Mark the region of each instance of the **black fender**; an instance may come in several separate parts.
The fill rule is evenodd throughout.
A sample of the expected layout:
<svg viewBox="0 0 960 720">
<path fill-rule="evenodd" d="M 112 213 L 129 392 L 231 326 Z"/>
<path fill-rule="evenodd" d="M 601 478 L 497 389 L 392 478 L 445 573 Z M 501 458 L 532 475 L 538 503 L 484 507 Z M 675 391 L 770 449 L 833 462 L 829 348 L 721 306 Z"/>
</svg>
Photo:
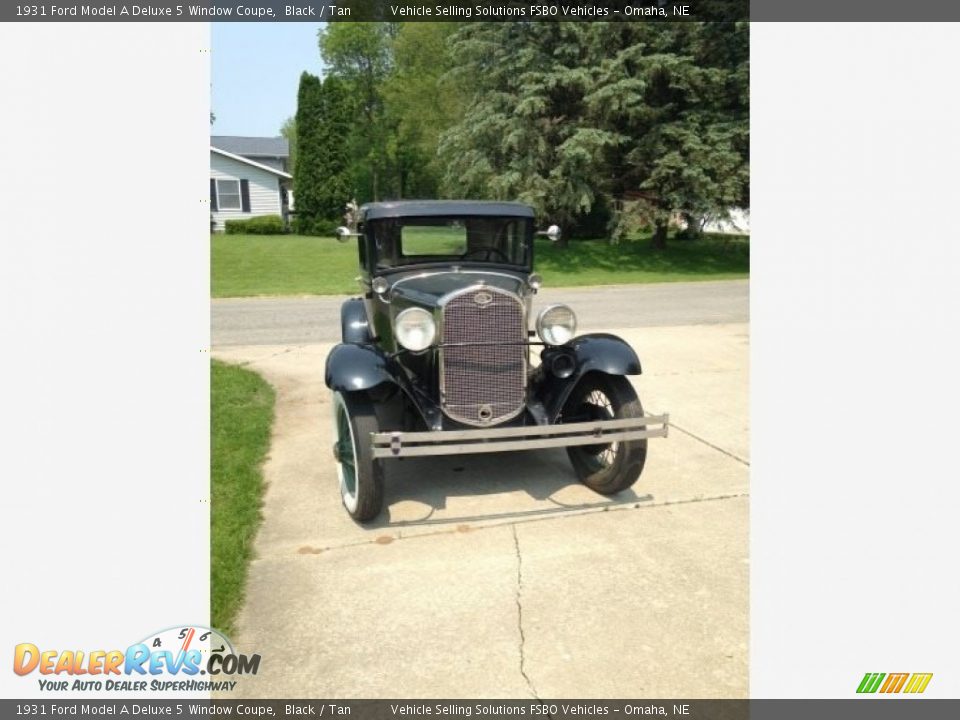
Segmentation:
<svg viewBox="0 0 960 720">
<path fill-rule="evenodd" d="M 556 420 L 570 394 L 584 376 L 592 372 L 600 372 L 610 375 L 638 375 L 642 373 L 640 361 L 635 351 L 626 341 L 612 334 L 597 333 L 579 336 L 560 348 L 547 348 L 544 353 L 544 361 L 543 372 L 540 377 L 540 386 L 536 391 L 551 423 Z M 573 358 L 573 371 L 565 377 L 560 377 L 550 370 L 551 359 L 562 354 Z"/>
<path fill-rule="evenodd" d="M 335 346 L 327 356 L 325 371 L 325 383 L 328 388 L 337 392 L 351 392 L 364 391 L 371 392 L 375 402 L 387 400 L 397 391 L 402 392 L 408 399 L 425 424 L 432 429 L 439 429 L 439 413 L 431 414 L 415 400 L 416 395 L 398 364 L 372 344 L 364 345 L 344 343 Z"/>
<path fill-rule="evenodd" d="M 325 371 L 325 384 L 332 390 L 341 392 L 373 389 L 385 383 L 397 384 L 396 376 L 391 371 L 392 363 L 388 357 L 372 345 L 364 345 L 343 343 L 335 346 L 327 356 Z"/>
<path fill-rule="evenodd" d="M 364 344 L 372 341 L 372 335 L 366 310 L 363 300 L 359 298 L 353 298 L 345 301 L 341 307 L 341 332 L 342 342 L 346 344 Z"/>
</svg>

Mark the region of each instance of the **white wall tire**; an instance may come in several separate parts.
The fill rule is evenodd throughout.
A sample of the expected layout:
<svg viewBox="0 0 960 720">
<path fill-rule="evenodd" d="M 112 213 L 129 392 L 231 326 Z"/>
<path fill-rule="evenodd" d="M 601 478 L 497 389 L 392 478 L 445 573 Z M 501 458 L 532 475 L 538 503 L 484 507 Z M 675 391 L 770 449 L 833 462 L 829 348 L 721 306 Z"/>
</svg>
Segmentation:
<svg viewBox="0 0 960 720">
<path fill-rule="evenodd" d="M 333 412 L 334 451 L 339 488 L 343 505 L 352 518 L 360 522 L 366 522 L 375 518 L 381 512 L 383 499 L 382 465 L 373 458 L 369 436 L 378 431 L 378 424 L 373 404 L 364 393 L 348 393 L 334 392 L 332 400 Z"/>
</svg>

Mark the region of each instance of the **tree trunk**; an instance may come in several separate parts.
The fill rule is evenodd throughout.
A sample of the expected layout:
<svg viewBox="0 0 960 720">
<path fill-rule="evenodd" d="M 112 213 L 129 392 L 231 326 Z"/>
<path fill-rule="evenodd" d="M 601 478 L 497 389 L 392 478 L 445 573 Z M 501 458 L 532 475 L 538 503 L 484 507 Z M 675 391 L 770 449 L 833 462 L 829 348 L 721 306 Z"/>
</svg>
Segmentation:
<svg viewBox="0 0 960 720">
<path fill-rule="evenodd" d="M 559 225 L 561 229 L 560 237 L 552 243 L 562 249 L 567 249 L 569 237 L 568 236 L 569 230 L 573 224 L 572 219 L 565 214 L 559 212 L 557 215 Z"/>
<path fill-rule="evenodd" d="M 685 212 L 683 216 L 686 224 L 686 228 L 684 232 L 684 238 L 692 240 L 699 238 L 702 234 L 702 226 L 701 228 L 702 219 L 698 216 L 693 215 Z"/>
<path fill-rule="evenodd" d="M 657 222 L 655 225 L 655 230 L 653 235 L 651 244 L 654 249 L 658 250 L 662 250 L 666 249 L 667 243 L 667 233 L 668 227 L 665 222 Z"/>
</svg>

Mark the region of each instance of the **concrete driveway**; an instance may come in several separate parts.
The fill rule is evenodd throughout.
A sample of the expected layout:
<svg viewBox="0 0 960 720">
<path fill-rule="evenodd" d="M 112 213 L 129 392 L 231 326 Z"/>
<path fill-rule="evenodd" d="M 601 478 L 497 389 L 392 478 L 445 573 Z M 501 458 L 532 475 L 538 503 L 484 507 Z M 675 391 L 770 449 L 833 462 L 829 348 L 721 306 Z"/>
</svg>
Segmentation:
<svg viewBox="0 0 960 720">
<path fill-rule="evenodd" d="M 386 513 L 371 527 L 357 526 L 341 508 L 331 450 L 333 434 L 329 396 L 322 379 L 325 356 L 332 344 L 230 346 L 214 349 L 214 357 L 257 370 L 278 389 L 273 445 L 265 470 L 268 487 L 236 643 L 242 651 L 262 654 L 261 674 L 243 679 L 233 696 L 264 697 L 556 698 L 623 697 L 745 697 L 747 693 L 748 605 L 748 326 L 744 323 L 636 328 L 583 327 L 584 332 L 606 330 L 621 334 L 637 348 L 646 372 L 634 382 L 648 412 L 670 411 L 674 425 L 669 438 L 651 441 L 646 470 L 635 488 L 613 499 L 599 496 L 578 483 L 563 450 L 406 460 L 387 463 Z"/>
</svg>

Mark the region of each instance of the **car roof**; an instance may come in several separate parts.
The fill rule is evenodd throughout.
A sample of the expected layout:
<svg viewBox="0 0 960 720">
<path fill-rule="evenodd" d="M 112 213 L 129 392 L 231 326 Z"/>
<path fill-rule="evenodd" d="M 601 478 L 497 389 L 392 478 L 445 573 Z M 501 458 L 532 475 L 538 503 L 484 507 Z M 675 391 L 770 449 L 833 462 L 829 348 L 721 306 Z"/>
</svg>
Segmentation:
<svg viewBox="0 0 960 720">
<path fill-rule="evenodd" d="M 440 216 L 507 216 L 533 218 L 535 214 L 530 206 L 515 202 L 456 200 L 404 200 L 400 201 L 375 202 L 366 204 L 360 208 L 361 216 L 366 220 L 390 218 Z"/>
</svg>

